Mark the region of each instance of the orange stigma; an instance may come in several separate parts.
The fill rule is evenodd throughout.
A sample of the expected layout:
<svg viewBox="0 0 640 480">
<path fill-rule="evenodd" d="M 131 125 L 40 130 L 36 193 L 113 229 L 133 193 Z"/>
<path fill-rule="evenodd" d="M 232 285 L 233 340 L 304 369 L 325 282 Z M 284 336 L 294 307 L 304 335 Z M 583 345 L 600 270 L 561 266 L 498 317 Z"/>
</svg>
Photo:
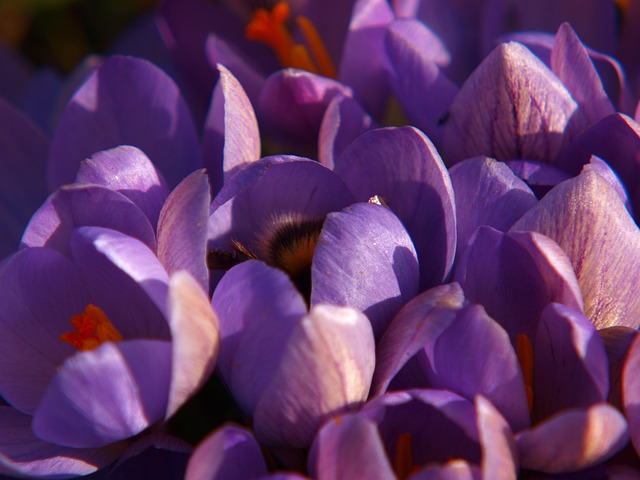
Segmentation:
<svg viewBox="0 0 640 480">
<path fill-rule="evenodd" d="M 122 336 L 117 330 L 102 310 L 90 303 L 86 308 L 84 312 L 71 317 L 70 322 L 75 329 L 75 331 L 66 332 L 60 335 L 59 339 L 71 345 L 81 351 L 87 351 L 96 349 L 99 346 L 106 342 L 117 342 L 123 340 Z"/>
<path fill-rule="evenodd" d="M 411 434 L 407 432 L 399 435 L 397 439 L 394 466 L 394 470 L 399 480 L 408 479 L 412 474 L 421 469 L 418 466 L 414 464 L 413 456 L 411 450 Z"/>
<path fill-rule="evenodd" d="M 305 70 L 332 78 L 336 78 L 337 74 L 326 47 L 316 29 L 307 17 L 300 15 L 296 16 L 295 21 L 304 38 L 305 45 L 295 42 L 286 23 L 290 16 L 290 7 L 285 1 L 279 1 L 270 12 L 264 8 L 260 8 L 255 11 L 251 20 L 247 26 L 245 32 L 246 39 L 263 42 L 274 50 L 282 66 Z"/>
<path fill-rule="evenodd" d="M 516 339 L 516 349 L 517 357 L 521 367 L 528 403 L 529 411 L 531 414 L 533 407 L 533 386 L 534 364 L 534 352 L 532 343 L 528 336 L 521 334 L 519 334 Z"/>
</svg>

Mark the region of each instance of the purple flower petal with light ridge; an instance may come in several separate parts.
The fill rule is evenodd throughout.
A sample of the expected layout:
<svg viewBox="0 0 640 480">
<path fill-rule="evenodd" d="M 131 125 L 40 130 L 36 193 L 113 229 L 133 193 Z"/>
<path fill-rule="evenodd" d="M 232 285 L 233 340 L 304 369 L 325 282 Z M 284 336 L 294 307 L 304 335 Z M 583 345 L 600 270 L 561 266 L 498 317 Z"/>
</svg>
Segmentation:
<svg viewBox="0 0 640 480">
<path fill-rule="evenodd" d="M 449 63 L 449 53 L 438 37 L 421 23 L 413 19 L 400 19 L 391 23 L 386 30 L 385 41 L 385 51 L 388 58 L 386 68 L 390 85 L 404 111 L 416 126 L 425 132 L 439 146 L 443 137 L 442 119 L 451 106 L 459 88 L 441 72 L 441 68 Z"/>
<path fill-rule="evenodd" d="M 104 446 L 134 436 L 164 417 L 167 403 L 171 371 L 171 346 L 169 342 L 154 340 L 131 340 L 115 343 L 107 342 L 95 350 L 77 353 L 64 362 L 49 386 L 33 418 L 33 429 L 38 438 L 61 445 L 80 448 Z"/>
<path fill-rule="evenodd" d="M 250 432 L 244 428 L 230 424 L 226 424 L 207 437 L 199 444 L 190 459 L 184 480 L 231 480 L 247 478 L 254 478 L 267 473 L 267 468 L 259 445 Z"/>
<path fill-rule="evenodd" d="M 303 147 L 310 144 L 314 146 L 317 140 L 323 116 L 329 103 L 336 95 L 353 96 L 351 88 L 337 81 L 302 70 L 287 68 L 276 72 L 267 78 L 256 107 L 261 126 L 268 133 L 273 135 L 278 139 Z"/>
<path fill-rule="evenodd" d="M 352 205 L 341 211 L 327 215 L 314 254 L 311 272 L 312 286 L 311 305 L 324 303 L 352 307 L 365 313 L 371 322 L 376 338 L 380 337 L 395 314 L 401 307 L 418 293 L 419 281 L 418 259 L 412 242 L 399 219 L 386 207 L 368 203 Z"/>
<path fill-rule="evenodd" d="M 562 411 L 574 408 L 585 408 L 597 403 L 606 401 L 609 389 L 609 373 L 607 357 L 602 339 L 591 322 L 581 313 L 556 303 L 551 303 L 542 313 L 534 346 L 534 363 L 533 408 L 532 417 L 534 422 L 542 420 Z"/>
<path fill-rule="evenodd" d="M 614 189 L 625 206 L 630 215 L 633 216 L 633 208 L 631 204 L 631 201 L 627 193 L 625 186 L 614 170 L 604 161 L 593 154 L 588 164 L 583 167 L 583 171 L 593 171 L 604 178 Z"/>
<path fill-rule="evenodd" d="M 640 339 L 636 336 L 628 351 L 622 374 L 622 386 L 624 413 L 628 421 L 631 439 L 636 451 L 640 451 L 640 379 L 636 372 L 640 363 Z"/>
<path fill-rule="evenodd" d="M 212 185 L 212 191 L 216 193 L 221 188 L 224 178 L 232 174 L 244 165 L 259 160 L 261 146 L 258 125 L 253 108 L 242 86 L 229 70 L 222 65 L 218 65 L 219 79 L 213 92 L 210 106 L 203 132 L 202 145 L 204 164 L 208 171 Z"/>
<path fill-rule="evenodd" d="M 117 191 L 127 197 L 143 211 L 154 229 L 157 223 L 160 211 L 169 193 L 166 183 L 149 158 L 138 148 L 130 146 L 121 146 L 105 151 L 99 152 L 82 161 L 75 182 L 101 185 Z"/>
<path fill-rule="evenodd" d="M 456 279 L 462 287 L 467 300 L 483 305 L 489 315 L 499 323 L 509 334 L 512 344 L 516 346 L 516 339 L 519 334 L 524 334 L 534 341 L 540 314 L 550 301 L 555 301 L 569 306 L 577 310 L 582 311 L 582 299 L 577 280 L 568 257 L 558 245 L 543 235 L 528 233 L 503 233 L 489 227 L 480 227 L 472 238 L 468 247 L 456 270 Z"/>
<path fill-rule="evenodd" d="M 543 233 L 558 243 L 571 260 L 584 300 L 584 313 L 598 329 L 616 325 L 622 325 L 637 328 L 640 324 L 640 296 L 637 289 L 640 284 L 640 232 L 625 208 L 617 193 L 604 178 L 592 171 L 587 171 L 577 177 L 563 182 L 547 194 L 540 202 L 512 227 L 513 231 L 531 230 Z"/>
<path fill-rule="evenodd" d="M 457 226 L 457 259 L 461 258 L 468 241 L 479 226 L 486 225 L 501 231 L 505 231 L 528 210 L 537 203 L 536 197 L 527 185 L 520 179 L 503 163 L 487 157 L 476 157 L 456 164 L 450 170 L 451 180 L 455 194 L 455 199 Z"/>
<path fill-rule="evenodd" d="M 187 106 L 178 88 L 169 76 L 151 63 L 141 59 L 115 56 L 107 60 L 89 77 L 72 98 L 60 119 L 50 150 L 48 168 L 48 184 L 51 189 L 73 181 L 76 176 L 80 162 L 96 152 L 125 144 L 133 145 L 144 151 L 162 173 L 170 186 L 174 186 L 187 175 L 201 166 L 200 153 L 197 134 Z"/>
<path fill-rule="evenodd" d="M 9 258 L 0 271 L 0 301 L 3 306 L 0 312 L 0 391 L 3 397 L 20 411 L 29 414 L 34 412 L 47 386 L 55 374 L 58 365 L 75 352 L 74 348 L 58 339 L 61 333 L 70 330 L 69 318 L 83 311 L 89 303 L 90 297 L 85 280 L 75 265 L 66 257 L 54 250 L 42 248 L 30 248 L 22 251 Z"/>
<path fill-rule="evenodd" d="M 347 480 L 355 478 L 366 478 L 372 480 L 395 480 L 396 478 L 388 459 L 374 422 L 361 415 L 348 414 L 327 421 L 316 436 L 312 445 L 308 462 L 310 475 L 319 480 Z"/>
<path fill-rule="evenodd" d="M 628 442 L 627 424 L 618 410 L 605 403 L 598 403 L 586 409 L 571 409 L 554 416 L 531 429 L 517 434 L 515 440 L 519 451 L 522 468 L 550 473 L 556 473 L 580 470 L 607 460 Z"/>
<path fill-rule="evenodd" d="M 32 417 L 21 413 L 9 407 L 0 407 L 0 472 L 7 475 L 16 476 L 30 475 L 37 476 L 57 476 L 64 477 L 82 475 L 86 475 L 110 464 L 117 458 L 124 449 L 126 445 L 114 445 L 109 448 L 87 449 L 76 449 L 50 444 L 39 439 L 32 433 Z"/>
<path fill-rule="evenodd" d="M 49 140 L 41 130 L 21 112 L 0 98 L 0 156 L 2 160 L 2 175 L 0 175 L 0 216 L 2 220 L 2 229 L 0 229 L 0 260 L 18 249 L 21 235 L 31 216 L 45 199 L 47 192 L 45 177 L 47 152 L 49 147 Z"/>
<path fill-rule="evenodd" d="M 373 120 L 357 101 L 349 97 L 338 95 L 331 100 L 325 112 L 320 129 L 318 144 L 318 158 L 321 164 L 328 168 L 333 170 L 335 166 L 335 161 L 350 144 L 362 134 L 376 126 Z"/>
<path fill-rule="evenodd" d="M 170 275 L 180 270 L 187 270 L 201 286 L 203 290 L 208 291 L 209 281 L 209 273 L 206 263 L 207 241 L 207 226 L 211 199 L 208 178 L 204 170 L 193 173 L 184 179 L 172 192 L 165 203 L 160 215 L 158 226 L 158 258 Z"/>
<path fill-rule="evenodd" d="M 45 202 L 35 213 L 25 231 L 22 240 L 22 247 L 38 247 L 43 246 L 57 250 L 70 257 L 70 237 L 75 227 L 94 226 L 108 228 L 124 233 L 143 242 L 152 250 L 156 249 L 155 225 L 151 225 L 148 218 L 142 210 L 124 195 L 109 188 L 96 185 L 73 185 L 62 187 L 48 198 Z"/>
<path fill-rule="evenodd" d="M 419 471 L 410 476 L 410 480 L 481 480 L 482 471 L 476 465 L 472 465 L 466 461 L 458 459 L 453 459 L 440 464 L 429 464 Z"/>
<path fill-rule="evenodd" d="M 453 102 L 445 127 L 443 146 L 447 163 L 456 163 L 466 158 L 485 154 L 501 160 L 524 158 L 552 163 L 565 145 L 586 125 L 577 104 L 557 77 L 525 47 L 514 42 L 497 46 L 467 80 Z"/>
<path fill-rule="evenodd" d="M 370 323 L 365 315 L 354 309 L 327 305 L 314 305 L 308 315 L 301 319 L 291 333 L 280 361 L 279 367 L 257 404 L 254 416 L 254 426 L 257 438 L 269 445 L 279 445 L 301 448 L 309 447 L 319 426 L 330 416 L 360 407 L 365 401 L 368 395 L 375 363 L 375 345 Z"/>
<path fill-rule="evenodd" d="M 220 337 L 218 317 L 212 309 L 208 295 L 196 281 L 186 272 L 178 272 L 170 278 L 168 302 L 169 320 L 172 336 L 172 370 L 167 409 L 165 417 L 169 418 L 207 381 L 215 366 L 219 349 Z"/>
<path fill-rule="evenodd" d="M 418 351 L 422 349 L 429 338 L 435 338 L 455 320 L 457 310 L 461 308 L 464 302 L 464 296 L 459 285 L 454 283 L 436 287 L 420 294 L 405 305 L 394 318 L 378 343 L 376 368 L 372 385 L 371 396 L 375 397 L 384 393 L 393 379 Z"/>
<path fill-rule="evenodd" d="M 423 349 L 417 355 L 430 387 L 450 390 L 470 400 L 479 394 L 490 400 L 506 419 L 514 431 L 526 428 L 530 425 L 529 412 L 524 381 L 516 353 L 510 342 L 509 335 L 494 320 L 489 317 L 480 305 L 472 305 L 457 312 L 456 319 L 440 332 L 433 329 L 434 335 L 426 340 Z"/>
<path fill-rule="evenodd" d="M 234 267 L 225 274 L 213 294 L 212 305 L 219 318 L 221 343 L 217 367 L 224 381 L 245 413 L 253 412 L 260 396 L 280 365 L 285 345 L 300 319 L 307 314 L 307 307 L 302 297 L 286 274 L 280 270 L 272 268 L 259 261 L 249 260 Z"/>
<path fill-rule="evenodd" d="M 518 475 L 518 465 L 519 461 L 512 430 L 502 416 L 488 400 L 481 396 L 477 396 L 474 401 L 476 410 L 479 435 L 482 449 L 482 475 L 484 479 L 499 478 L 507 480 L 515 480 Z"/>
<path fill-rule="evenodd" d="M 387 1 L 383 0 L 360 0 L 355 2 L 344 46 L 342 61 L 340 68 L 340 80 L 353 88 L 356 99 L 379 121 L 382 116 L 388 96 L 388 87 L 384 67 L 384 29 L 395 18 Z M 362 54 L 367 51 L 367 55 Z"/>
<path fill-rule="evenodd" d="M 358 201 L 366 201 L 375 194 L 381 196 L 406 227 L 412 238 L 420 261 L 420 281 L 422 290 L 441 284 L 449 275 L 454 260 L 456 244 L 456 222 L 454 192 L 448 172 L 435 147 L 423 133 L 412 127 L 380 129 L 366 133 L 353 142 L 337 160 L 335 171 L 345 182 Z"/>
</svg>

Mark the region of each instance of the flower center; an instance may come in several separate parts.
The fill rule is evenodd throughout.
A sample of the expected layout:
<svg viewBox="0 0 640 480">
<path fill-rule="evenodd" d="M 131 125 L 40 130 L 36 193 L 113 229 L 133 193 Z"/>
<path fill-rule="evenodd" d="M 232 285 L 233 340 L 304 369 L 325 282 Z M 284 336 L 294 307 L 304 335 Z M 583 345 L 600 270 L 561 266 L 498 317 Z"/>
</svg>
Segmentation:
<svg viewBox="0 0 640 480">
<path fill-rule="evenodd" d="M 282 66 L 305 70 L 332 78 L 337 78 L 336 70 L 327 49 L 318 32 L 310 20 L 302 15 L 296 16 L 295 22 L 304 39 L 304 44 L 296 43 L 286 22 L 290 16 L 290 7 L 285 1 L 280 1 L 269 11 L 264 8 L 259 8 L 255 11 L 251 20 L 246 27 L 245 32 L 246 38 L 264 43 L 272 48 Z"/>
<path fill-rule="evenodd" d="M 533 407 L 533 386 L 534 364 L 534 352 L 532 343 L 528 336 L 521 334 L 519 334 L 516 339 L 516 349 L 517 357 L 521 367 L 528 403 L 529 411 L 531 414 Z"/>
<path fill-rule="evenodd" d="M 106 342 L 117 342 L 123 339 L 121 335 L 101 309 L 93 304 L 89 304 L 83 313 L 77 314 L 70 319 L 70 323 L 74 327 L 75 331 L 69 331 L 60 335 L 59 339 L 71 345 L 81 351 L 87 351 L 96 349 L 99 346 Z"/>
</svg>

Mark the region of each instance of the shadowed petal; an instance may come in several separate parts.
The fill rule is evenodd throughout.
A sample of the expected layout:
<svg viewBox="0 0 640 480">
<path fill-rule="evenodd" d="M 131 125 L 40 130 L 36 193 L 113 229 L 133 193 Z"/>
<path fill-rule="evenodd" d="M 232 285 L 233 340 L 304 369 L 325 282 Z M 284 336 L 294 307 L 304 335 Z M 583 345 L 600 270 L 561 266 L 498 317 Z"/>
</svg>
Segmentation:
<svg viewBox="0 0 640 480">
<path fill-rule="evenodd" d="M 413 244 L 402 224 L 388 208 L 367 203 L 353 205 L 343 210 L 328 215 L 320 234 L 313 258 L 311 305 L 323 303 L 352 307 L 365 313 L 371 322 L 376 338 L 380 337 L 395 313 L 408 301 L 418 293 L 418 262 Z"/>
<path fill-rule="evenodd" d="M 621 325 L 637 328 L 640 324 L 640 296 L 637 289 L 640 284 L 640 233 L 616 192 L 604 178 L 592 171 L 587 171 L 577 177 L 562 183 L 549 192 L 541 201 L 513 226 L 511 230 L 533 230 L 544 234 L 559 244 L 571 260 L 584 300 L 585 314 L 598 329 L 610 326 Z"/>
<path fill-rule="evenodd" d="M 640 340 L 636 337 L 630 347 L 625 362 L 622 375 L 622 387 L 624 411 L 629 423 L 630 436 L 636 451 L 640 451 L 640 379 L 637 373 L 640 362 Z"/>
<path fill-rule="evenodd" d="M 572 177 L 566 171 L 552 165 L 536 161 L 526 160 L 509 160 L 505 162 L 513 172 L 527 184 L 535 194 L 537 198 L 541 198 L 548 193 L 549 190 L 559 183 Z"/>
<path fill-rule="evenodd" d="M 484 479 L 497 478 L 508 480 L 515 480 L 518 475 L 519 460 L 511 429 L 505 420 L 491 403 L 482 396 L 476 396 L 475 403 L 479 435 L 482 448 L 482 471 Z"/>
<path fill-rule="evenodd" d="M 171 343 L 162 341 L 150 340 L 134 340 L 115 343 L 107 342 L 94 351 L 78 353 L 64 363 L 50 385 L 34 415 L 33 430 L 39 438 L 61 445 L 84 448 L 101 446 L 131 437 L 163 418 L 166 408 L 171 372 Z"/>
<path fill-rule="evenodd" d="M 73 181 L 81 161 L 98 151 L 126 144 L 137 146 L 150 158 L 162 173 L 170 186 L 175 186 L 180 180 L 200 166 L 200 154 L 196 131 L 187 106 L 173 80 L 164 72 L 149 62 L 141 59 L 115 56 L 105 61 L 87 80 L 74 95 L 61 117 L 53 139 L 49 156 L 48 173 L 49 188 L 53 188 Z"/>
</svg>

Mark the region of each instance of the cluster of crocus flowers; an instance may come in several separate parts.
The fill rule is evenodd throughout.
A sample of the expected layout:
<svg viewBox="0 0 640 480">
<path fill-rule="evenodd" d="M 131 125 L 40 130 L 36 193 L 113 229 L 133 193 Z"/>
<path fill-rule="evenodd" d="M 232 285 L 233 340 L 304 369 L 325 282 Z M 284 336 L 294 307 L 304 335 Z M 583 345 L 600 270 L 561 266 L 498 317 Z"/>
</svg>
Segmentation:
<svg viewBox="0 0 640 480">
<path fill-rule="evenodd" d="M 578 10 L 570 1 L 549 2 L 545 19 L 536 16 L 533 2 L 491 1 L 435 3 L 397 0 L 262 2 L 165 0 L 151 21 L 139 24 L 104 58 L 88 60 L 74 75 L 49 85 L 41 72 L 23 72 L 11 58 L 0 57 L 7 70 L 31 79 L 18 100 L 14 84 L 0 103 L 0 206 L 3 212 L 0 242 L 0 472 L 9 476 L 68 477 L 91 474 L 125 478 L 249 479 L 253 478 L 392 479 L 640 478 L 640 231 L 637 224 L 640 147 L 637 30 L 640 26 L 640 2 L 589 1 Z M 35 106 L 26 101 L 44 86 L 57 100 Z"/>
</svg>

